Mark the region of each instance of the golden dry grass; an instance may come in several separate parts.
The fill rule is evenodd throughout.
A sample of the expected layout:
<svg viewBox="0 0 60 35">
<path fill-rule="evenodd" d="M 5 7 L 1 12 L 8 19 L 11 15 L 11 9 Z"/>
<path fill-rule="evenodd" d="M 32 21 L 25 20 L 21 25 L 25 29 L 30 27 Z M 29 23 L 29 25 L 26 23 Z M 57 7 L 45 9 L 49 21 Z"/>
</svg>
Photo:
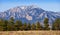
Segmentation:
<svg viewBox="0 0 60 35">
<path fill-rule="evenodd" d="M 60 31 L 0 31 L 0 35 L 60 35 Z"/>
</svg>

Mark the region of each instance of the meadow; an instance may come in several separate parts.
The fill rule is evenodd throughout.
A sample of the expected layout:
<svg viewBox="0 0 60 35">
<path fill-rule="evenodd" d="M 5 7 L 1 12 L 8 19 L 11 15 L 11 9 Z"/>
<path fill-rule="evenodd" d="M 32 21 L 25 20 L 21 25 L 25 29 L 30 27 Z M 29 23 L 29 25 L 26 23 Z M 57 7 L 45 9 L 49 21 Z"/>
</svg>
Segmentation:
<svg viewBox="0 0 60 35">
<path fill-rule="evenodd" d="M 0 35 L 60 35 L 60 31 L 0 31 Z"/>
</svg>

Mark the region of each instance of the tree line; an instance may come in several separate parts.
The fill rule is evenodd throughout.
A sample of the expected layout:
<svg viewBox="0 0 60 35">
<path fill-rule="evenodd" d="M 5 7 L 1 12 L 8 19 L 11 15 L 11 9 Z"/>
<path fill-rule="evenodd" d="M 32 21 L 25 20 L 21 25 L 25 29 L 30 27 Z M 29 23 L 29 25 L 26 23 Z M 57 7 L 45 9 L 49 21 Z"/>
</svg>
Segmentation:
<svg viewBox="0 0 60 35">
<path fill-rule="evenodd" d="M 8 20 L 0 19 L 0 31 L 17 31 L 22 30 L 20 31 L 24 30 L 28 31 L 26 30 L 60 30 L 60 18 L 57 18 L 52 24 L 51 29 L 49 26 L 49 19 L 47 18 L 44 19 L 44 23 L 43 27 L 39 21 L 35 23 L 31 23 L 33 24 L 29 23 L 24 22 L 26 23 L 22 23 L 22 21 L 18 20 L 14 21 L 14 18 L 12 17 Z"/>
</svg>

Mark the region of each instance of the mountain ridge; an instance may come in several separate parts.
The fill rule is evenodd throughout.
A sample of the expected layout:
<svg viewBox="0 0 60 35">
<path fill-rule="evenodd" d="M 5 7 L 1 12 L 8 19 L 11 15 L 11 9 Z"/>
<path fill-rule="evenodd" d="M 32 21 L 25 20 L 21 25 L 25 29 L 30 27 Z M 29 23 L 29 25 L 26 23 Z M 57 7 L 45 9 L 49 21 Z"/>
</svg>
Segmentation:
<svg viewBox="0 0 60 35">
<path fill-rule="evenodd" d="M 38 7 L 30 6 L 17 6 L 19 7 L 15 7 L 3 12 L 0 12 L 0 18 L 9 19 L 10 17 L 14 17 L 15 20 L 21 20 L 23 22 L 32 22 L 33 23 L 39 21 L 40 21 L 42 24 L 45 18 L 46 18 L 50 19 L 49 20 L 50 25 L 56 18 L 60 18 L 60 13 L 56 12 L 48 11 L 46 11 Z"/>
</svg>

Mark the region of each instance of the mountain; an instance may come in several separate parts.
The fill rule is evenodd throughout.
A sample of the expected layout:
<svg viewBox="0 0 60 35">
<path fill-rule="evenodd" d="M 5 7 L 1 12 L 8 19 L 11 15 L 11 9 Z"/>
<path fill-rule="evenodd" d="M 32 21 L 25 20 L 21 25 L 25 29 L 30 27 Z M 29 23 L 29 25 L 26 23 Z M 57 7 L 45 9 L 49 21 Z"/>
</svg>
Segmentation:
<svg viewBox="0 0 60 35">
<path fill-rule="evenodd" d="M 7 19 L 11 18 L 9 17 L 14 17 L 15 20 L 21 20 L 23 22 L 29 22 L 33 23 L 39 21 L 40 21 L 42 24 L 45 18 L 46 18 L 50 19 L 49 20 L 50 25 L 56 18 L 60 18 L 60 13 L 56 12 L 48 11 L 46 11 L 38 7 L 34 6 L 19 6 L 15 7 L 3 12 L 0 12 L 0 18 Z"/>
</svg>

